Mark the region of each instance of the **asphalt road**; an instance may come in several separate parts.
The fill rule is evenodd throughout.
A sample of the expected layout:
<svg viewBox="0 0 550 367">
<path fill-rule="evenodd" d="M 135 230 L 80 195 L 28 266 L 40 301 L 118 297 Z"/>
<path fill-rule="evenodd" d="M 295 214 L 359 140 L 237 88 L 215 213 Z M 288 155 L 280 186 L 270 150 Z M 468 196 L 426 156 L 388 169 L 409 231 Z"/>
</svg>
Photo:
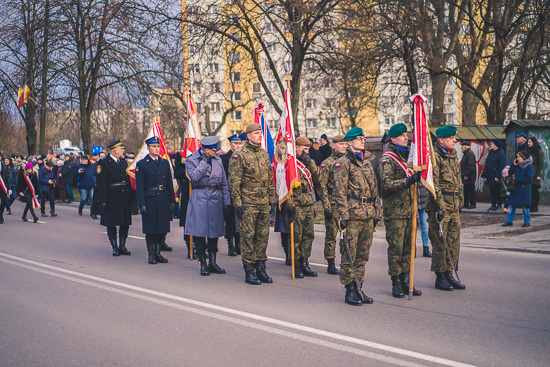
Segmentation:
<svg viewBox="0 0 550 367">
<path fill-rule="evenodd" d="M 104 228 L 88 216 L 78 217 L 76 206 L 57 205 L 57 218 L 43 218 L 36 224 L 20 221 L 21 204 L 16 203 L 13 216 L 5 216 L 7 222 L 0 226 L 0 366 L 189 366 L 208 365 L 231 366 L 357 366 L 414 365 L 550 366 L 550 319 L 548 290 L 550 255 L 467 248 L 462 249 L 459 273 L 467 291 L 442 292 L 434 289 L 434 276 L 429 270 L 429 258 L 417 257 L 415 285 L 425 293 L 411 301 L 391 297 L 391 282 L 387 274 L 386 245 L 382 238 L 375 238 L 366 272 L 366 293 L 374 298 L 374 304 L 352 307 L 343 303 L 344 289 L 337 276 L 327 275 L 322 253 L 324 235 L 318 232 L 311 260 L 320 277 L 295 280 L 290 279 L 290 268 L 284 265 L 278 234 L 271 233 L 267 267 L 275 283 L 256 286 L 246 285 L 240 257 L 227 257 L 225 240 L 221 239 L 218 263 L 228 271 L 225 275 L 200 276 L 198 262 L 187 260 L 181 230 L 174 221 L 168 241 L 176 250 L 166 254 L 169 264 L 148 265 L 140 218 L 135 216 L 127 246 L 133 253 L 128 257 L 112 257 Z"/>
</svg>

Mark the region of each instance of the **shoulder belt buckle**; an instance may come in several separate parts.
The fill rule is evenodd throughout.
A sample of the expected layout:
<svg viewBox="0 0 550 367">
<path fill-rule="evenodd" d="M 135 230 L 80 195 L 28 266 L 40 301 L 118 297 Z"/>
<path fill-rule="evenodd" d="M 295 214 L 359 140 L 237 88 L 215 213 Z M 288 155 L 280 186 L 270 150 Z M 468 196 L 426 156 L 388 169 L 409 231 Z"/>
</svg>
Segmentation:
<svg viewBox="0 0 550 367">
<path fill-rule="evenodd" d="M 165 186 L 163 185 L 158 185 L 158 190 L 161 191 L 165 190 Z"/>
<path fill-rule="evenodd" d="M 367 197 L 361 197 L 361 204 L 368 204 L 369 202 L 369 198 Z"/>
</svg>

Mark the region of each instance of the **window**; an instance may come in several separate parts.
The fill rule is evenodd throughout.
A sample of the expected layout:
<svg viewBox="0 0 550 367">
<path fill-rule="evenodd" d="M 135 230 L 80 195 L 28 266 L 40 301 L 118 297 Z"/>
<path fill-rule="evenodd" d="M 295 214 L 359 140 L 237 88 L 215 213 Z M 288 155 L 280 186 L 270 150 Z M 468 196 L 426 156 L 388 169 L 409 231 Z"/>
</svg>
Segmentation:
<svg viewBox="0 0 550 367">
<path fill-rule="evenodd" d="M 197 35 L 199 32 L 199 27 L 197 26 L 198 25 L 190 24 L 188 28 L 189 30 L 189 34 L 192 35 Z"/>
<path fill-rule="evenodd" d="M 268 109 L 270 110 L 274 110 L 275 108 L 274 104 L 270 101 L 272 100 L 268 100 Z"/>
<path fill-rule="evenodd" d="M 226 0 L 226 5 L 230 5 L 234 4 L 234 1 L 236 0 Z"/>
<path fill-rule="evenodd" d="M 311 89 L 316 88 L 316 80 L 314 79 L 308 79 L 310 80 L 306 80 L 306 87 Z"/>
<path fill-rule="evenodd" d="M 405 115 L 404 118 L 404 123 L 408 125 L 412 125 L 413 121 L 413 116 L 411 115 Z"/>
<path fill-rule="evenodd" d="M 239 72 L 231 72 L 230 75 L 230 81 L 233 82 L 240 82 L 241 80 L 241 73 Z"/>
<path fill-rule="evenodd" d="M 220 110 L 220 103 L 218 102 L 211 102 L 210 105 L 210 110 L 213 112 L 219 112 Z"/>
<path fill-rule="evenodd" d="M 285 74 L 291 74 L 292 70 L 292 67 L 291 62 L 287 61 L 285 62 L 283 62 L 283 70 Z"/>
<path fill-rule="evenodd" d="M 215 93 L 213 92 L 218 92 L 220 91 L 220 87 L 219 83 L 210 83 L 210 92 Z"/>
<path fill-rule="evenodd" d="M 446 100 L 447 98 L 447 103 L 452 103 L 450 104 L 454 103 L 454 98 L 453 94 L 448 94 Z"/>
<path fill-rule="evenodd" d="M 395 119 L 394 116 L 387 116 L 389 117 L 385 117 L 385 124 L 388 125 L 393 125 L 395 123 Z"/>
<path fill-rule="evenodd" d="M 240 61 L 240 53 L 236 52 L 234 53 L 228 53 L 227 55 L 229 64 L 230 63 L 236 63 Z"/>
<path fill-rule="evenodd" d="M 258 83 L 253 83 L 253 93 L 261 93 L 261 83 L 257 82 Z"/>
<path fill-rule="evenodd" d="M 214 46 L 210 47 L 210 54 L 213 55 L 217 55 L 219 52 L 219 48 Z"/>
<path fill-rule="evenodd" d="M 277 86 L 277 82 L 275 81 L 267 81 L 267 85 L 268 89 L 272 91 L 275 90 L 276 90 Z"/>
<path fill-rule="evenodd" d="M 187 6 L 189 7 L 187 8 L 189 13 L 197 14 L 199 11 L 199 7 L 195 5 L 191 6 Z"/>
<path fill-rule="evenodd" d="M 270 33 L 274 32 L 275 28 L 273 24 L 269 22 L 266 22 L 265 29 L 266 27 L 266 33 Z"/>
<path fill-rule="evenodd" d="M 208 14 L 218 14 L 218 6 L 216 5 L 209 5 L 207 10 Z"/>
<path fill-rule="evenodd" d="M 327 127 L 336 127 L 336 117 L 330 117 L 332 118 L 327 118 Z"/>
<path fill-rule="evenodd" d="M 307 127 L 312 128 L 318 127 L 317 126 L 317 119 L 308 119 L 306 120 L 307 122 Z"/>
<path fill-rule="evenodd" d="M 199 115 L 201 112 L 201 103 L 196 103 L 194 104 L 195 106 L 196 111 Z"/>
<path fill-rule="evenodd" d="M 227 39 L 227 43 L 229 44 L 233 44 L 239 41 L 240 41 L 240 34 L 238 33 L 232 33 Z"/>
<path fill-rule="evenodd" d="M 335 108 L 336 106 L 336 99 L 334 98 L 326 98 L 326 107 L 331 108 Z"/>
<path fill-rule="evenodd" d="M 305 62 L 305 66 L 307 70 L 311 70 L 319 68 L 318 67 L 317 63 L 313 60 L 308 60 Z"/>
<path fill-rule="evenodd" d="M 191 54 L 200 52 L 200 46 L 195 44 L 191 44 L 190 46 L 189 44 L 189 51 Z"/>
<path fill-rule="evenodd" d="M 306 107 L 309 108 L 316 108 L 316 99 L 307 99 L 306 102 Z"/>
<path fill-rule="evenodd" d="M 278 128 L 277 123 L 278 125 L 278 120 L 268 120 L 268 125 L 272 133 L 274 131 Z"/>
<path fill-rule="evenodd" d="M 217 63 L 213 63 L 209 65 L 210 72 L 213 73 L 217 73 L 219 70 L 219 65 Z"/>
<path fill-rule="evenodd" d="M 236 14 L 231 14 L 227 15 L 227 23 L 230 24 L 237 24 L 239 20 L 239 16 Z"/>
<path fill-rule="evenodd" d="M 268 42 L 267 45 L 267 50 L 268 52 L 272 52 L 276 51 L 276 46 L 275 42 Z"/>
<path fill-rule="evenodd" d="M 234 121 L 241 121 L 242 119 L 242 111 L 232 111 L 231 114 L 231 120 Z"/>
<path fill-rule="evenodd" d="M 463 24 L 460 28 L 460 34 L 462 35 L 466 35 L 470 34 L 470 25 L 468 24 Z"/>
<path fill-rule="evenodd" d="M 217 121 L 219 122 L 211 122 L 211 131 L 215 131 L 221 124 L 221 122 Z"/>
<path fill-rule="evenodd" d="M 199 73 L 200 71 L 199 64 L 189 64 L 189 68 L 191 72 Z"/>
<path fill-rule="evenodd" d="M 445 114 L 445 118 L 447 123 L 450 124 L 454 124 L 455 120 L 454 122 L 454 114 L 452 113 L 447 113 L 449 114 Z"/>
<path fill-rule="evenodd" d="M 231 93 L 231 100 L 234 101 L 241 101 L 242 99 L 242 97 L 241 92 L 235 92 Z"/>
</svg>

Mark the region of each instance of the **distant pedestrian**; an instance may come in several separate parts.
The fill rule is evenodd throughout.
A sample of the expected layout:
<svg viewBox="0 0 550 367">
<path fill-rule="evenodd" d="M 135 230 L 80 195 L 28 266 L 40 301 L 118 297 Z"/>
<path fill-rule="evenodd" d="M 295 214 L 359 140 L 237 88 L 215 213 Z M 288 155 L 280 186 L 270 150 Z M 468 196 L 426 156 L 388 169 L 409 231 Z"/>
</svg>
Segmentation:
<svg viewBox="0 0 550 367">
<path fill-rule="evenodd" d="M 10 176 L 8 166 L 4 165 L 3 159 L 0 165 L 0 224 L 4 223 L 3 213 L 7 205 L 9 196 L 11 196 L 12 190 L 11 192 Z"/>
<path fill-rule="evenodd" d="M 520 151 L 513 163 L 508 173 L 511 178 L 512 176 L 512 183 L 514 186 L 510 191 L 509 203 L 510 205 L 510 210 L 506 222 L 501 226 L 512 226 L 516 210 L 516 208 L 523 208 L 523 213 L 524 223 L 522 227 L 530 227 L 531 186 L 534 172 L 534 170 L 532 163 L 532 159 L 527 151 Z"/>
<path fill-rule="evenodd" d="M 320 158 L 321 162 L 322 162 L 328 158 L 333 154 L 333 150 L 328 140 L 328 138 L 326 134 L 322 134 L 320 138 L 319 139 L 319 150 Z"/>
<path fill-rule="evenodd" d="M 538 212 L 538 207 L 540 199 L 540 195 L 539 191 L 541 187 L 542 176 L 544 167 L 544 155 L 542 149 L 539 144 L 537 139 L 534 137 L 530 137 L 528 140 L 529 150 L 528 150 L 533 161 L 534 174 L 531 189 L 531 193 L 532 199 L 530 211 L 532 213 Z"/>
<path fill-rule="evenodd" d="M 83 208 L 87 201 L 89 201 L 90 207 L 90 216 L 93 216 L 93 204 L 94 188 L 96 184 L 96 171 L 95 173 L 94 168 L 90 163 L 89 158 L 86 154 L 81 157 L 81 162 L 76 168 L 74 172 L 75 180 L 77 181 L 77 185 L 80 191 L 81 198 L 78 210 L 78 214 L 82 216 Z"/>
<path fill-rule="evenodd" d="M 36 196 L 38 188 L 38 180 L 36 175 L 33 171 L 33 166 L 30 162 L 26 164 L 25 168 L 20 171 L 18 179 L 17 191 L 21 200 L 25 202 L 25 208 L 21 218 L 24 222 L 28 222 L 27 216 L 27 212 L 30 212 L 35 224 L 38 220 L 38 216 L 35 214 L 34 209 L 39 207 L 38 201 Z"/>
<path fill-rule="evenodd" d="M 45 209 L 46 200 L 49 200 L 50 206 L 50 215 L 55 218 L 57 215 L 55 211 L 55 199 L 53 191 L 56 179 L 55 174 L 53 171 L 53 163 L 50 159 L 39 171 L 38 176 L 40 194 L 41 202 L 41 217 L 47 217 Z"/>
<path fill-rule="evenodd" d="M 490 144 L 490 150 L 486 159 L 485 166 L 482 172 L 482 177 L 486 178 L 486 183 L 489 187 L 491 198 L 491 207 L 486 211 L 494 211 L 501 210 L 502 208 L 503 199 L 500 192 L 502 175 L 502 171 L 506 164 L 506 157 L 502 148 L 502 144 L 499 139 L 494 139 Z"/>
<path fill-rule="evenodd" d="M 473 152 L 470 147 L 470 142 L 466 141 L 461 141 L 463 155 L 462 159 L 460 163 L 461 171 L 461 175 L 463 183 L 464 189 L 464 209 L 476 209 L 476 195 L 475 191 L 476 173 L 476 158 Z"/>
<path fill-rule="evenodd" d="M 67 155 L 65 158 L 64 164 L 59 173 L 58 174 L 61 180 L 61 182 L 64 186 L 67 194 L 68 200 L 67 202 L 69 203 L 74 201 L 74 194 L 72 189 L 73 179 L 73 175 L 76 164 L 73 160 L 71 156 Z"/>
<path fill-rule="evenodd" d="M 520 135 L 516 137 L 517 149 L 516 153 L 518 153 L 522 151 L 528 151 L 529 146 L 527 140 L 528 140 L 526 135 L 524 134 L 520 134 Z"/>
</svg>

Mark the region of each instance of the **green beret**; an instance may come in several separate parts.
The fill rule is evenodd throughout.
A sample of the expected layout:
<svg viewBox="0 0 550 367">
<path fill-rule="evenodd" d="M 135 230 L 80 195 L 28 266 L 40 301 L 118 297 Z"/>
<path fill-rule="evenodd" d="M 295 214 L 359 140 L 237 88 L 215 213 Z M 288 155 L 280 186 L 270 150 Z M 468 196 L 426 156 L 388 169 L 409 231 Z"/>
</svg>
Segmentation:
<svg viewBox="0 0 550 367">
<path fill-rule="evenodd" d="M 346 141 L 350 141 L 353 140 L 357 137 L 360 136 L 364 136 L 363 131 L 362 129 L 358 127 L 355 127 L 351 129 L 345 134 L 344 140 Z"/>
<path fill-rule="evenodd" d="M 439 138 L 445 138 L 450 137 L 456 135 L 457 129 L 455 126 L 450 125 L 446 125 L 441 127 L 436 130 L 436 136 Z"/>
<path fill-rule="evenodd" d="M 393 138 L 400 136 L 407 132 L 407 128 L 405 124 L 401 123 L 399 123 L 394 125 L 390 128 L 390 129 L 387 135 L 388 137 Z"/>
</svg>

